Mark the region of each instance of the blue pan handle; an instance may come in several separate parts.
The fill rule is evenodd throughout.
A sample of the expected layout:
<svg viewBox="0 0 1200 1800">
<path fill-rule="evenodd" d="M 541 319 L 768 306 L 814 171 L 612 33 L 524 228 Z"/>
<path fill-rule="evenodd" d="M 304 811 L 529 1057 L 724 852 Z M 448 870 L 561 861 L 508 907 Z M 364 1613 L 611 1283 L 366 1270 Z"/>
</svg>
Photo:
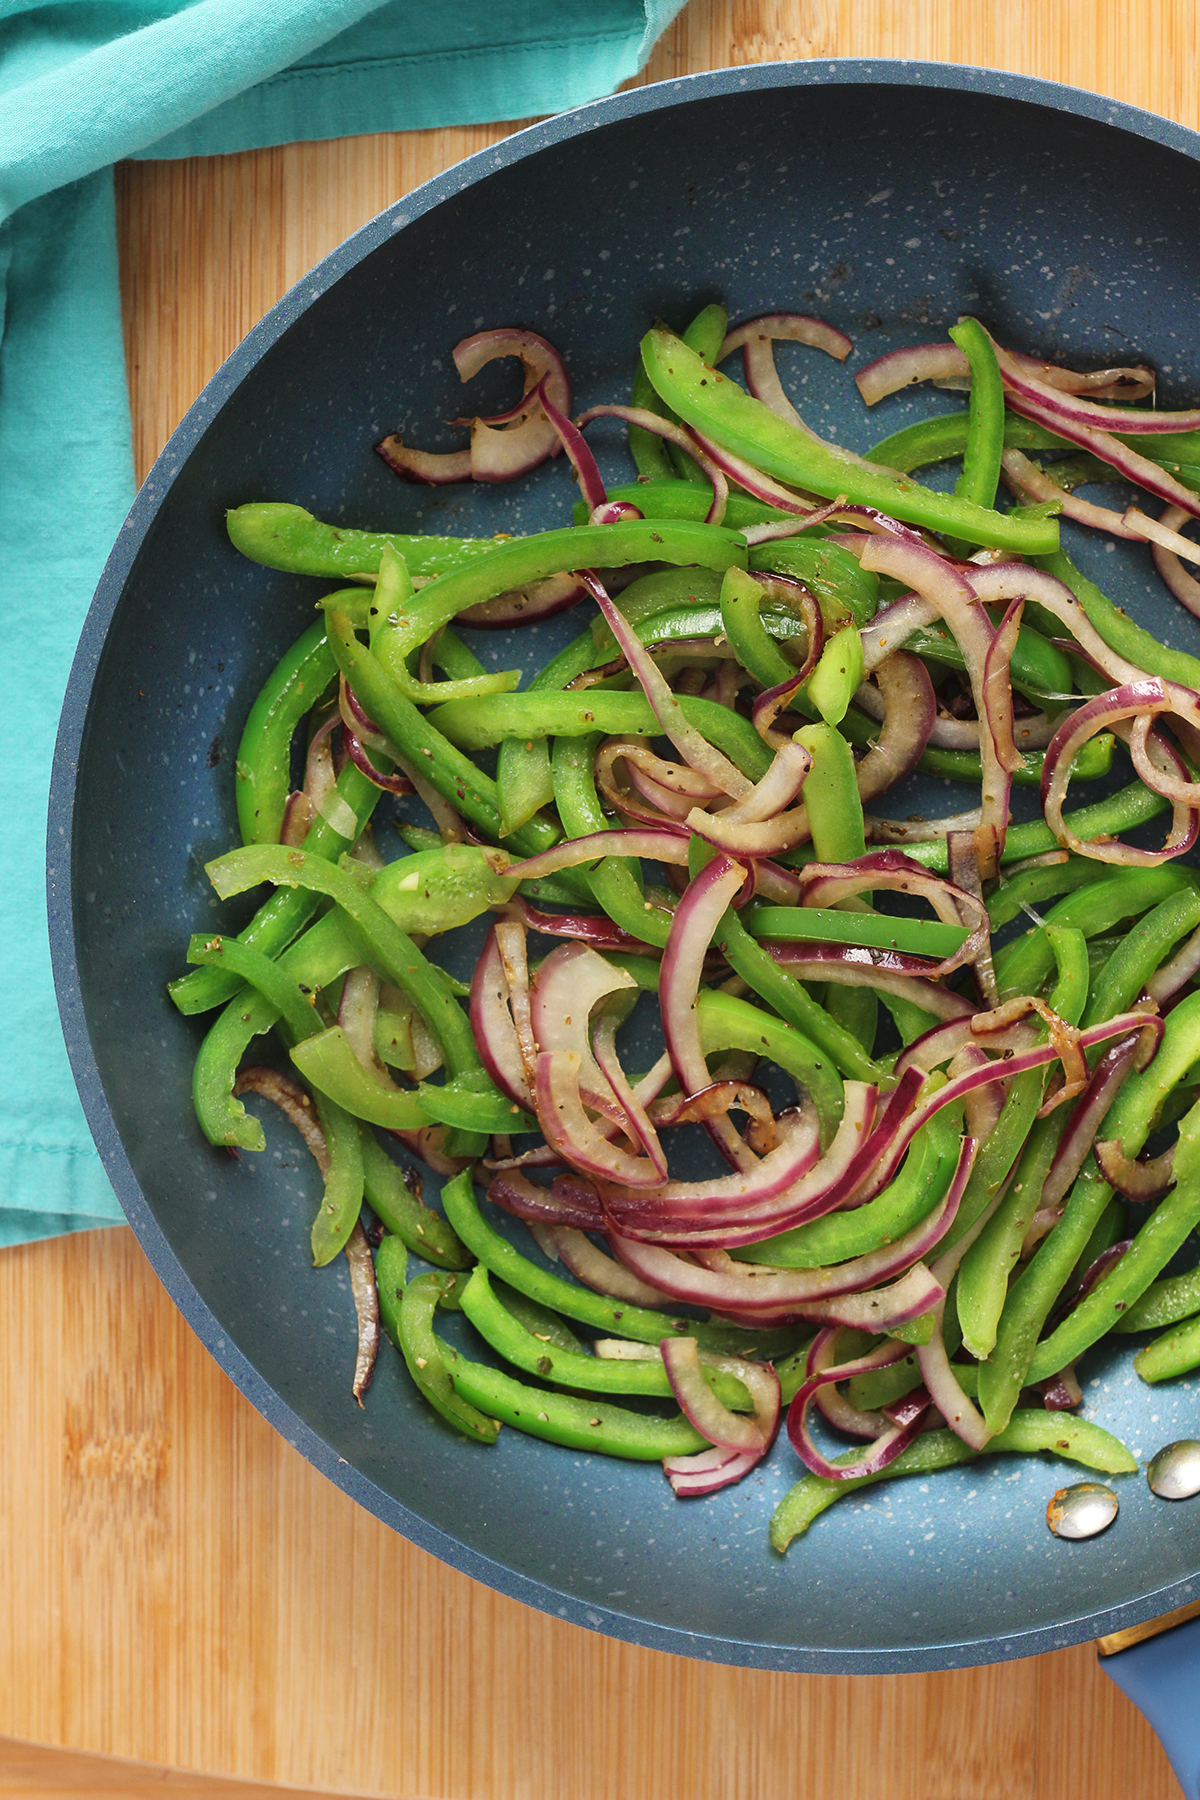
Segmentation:
<svg viewBox="0 0 1200 1800">
<path fill-rule="evenodd" d="M 1159 1737 L 1187 1800 L 1200 1800 L 1200 1617 L 1100 1659 L 1102 1669 L 1147 1718 Z"/>
</svg>

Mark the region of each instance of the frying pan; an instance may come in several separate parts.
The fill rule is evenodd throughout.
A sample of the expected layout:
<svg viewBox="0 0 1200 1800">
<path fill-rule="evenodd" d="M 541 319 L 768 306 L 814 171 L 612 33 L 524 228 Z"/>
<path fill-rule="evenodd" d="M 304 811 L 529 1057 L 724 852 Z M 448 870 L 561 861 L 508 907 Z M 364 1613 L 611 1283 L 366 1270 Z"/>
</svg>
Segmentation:
<svg viewBox="0 0 1200 1800">
<path fill-rule="evenodd" d="M 505 488 L 403 486 L 371 451 L 388 430 L 433 449 L 459 441 L 439 424 L 463 404 L 448 351 L 480 325 L 518 323 L 546 332 L 565 353 L 579 406 L 627 393 L 633 345 L 655 314 L 681 325 L 702 302 L 721 298 L 734 318 L 786 307 L 825 315 L 856 341 L 852 368 L 889 347 L 936 338 L 964 310 L 982 315 L 1006 342 L 1050 356 L 1109 361 L 1137 351 L 1161 369 L 1164 404 L 1200 395 L 1200 138 L 1151 115 L 1036 80 L 930 65 L 838 61 L 729 70 L 618 95 L 526 131 L 469 159 L 390 208 L 319 265 L 251 333 L 197 400 L 148 477 L 116 544 L 85 626 L 62 718 L 50 808 L 49 908 L 62 1021 L 89 1124 L 122 1205 L 151 1262 L 195 1332 L 250 1400 L 316 1467 L 389 1525 L 462 1571 L 570 1621 L 663 1650 L 767 1669 L 871 1673 L 945 1668 L 1045 1651 L 1157 1616 L 1200 1593 L 1200 1504 L 1164 1505 L 1135 1477 L 1121 1485 L 1121 1517 L 1103 1538 L 1071 1546 L 1046 1533 L 1045 1500 L 1072 1474 L 1063 1464 L 1001 1458 L 846 1498 L 780 1561 L 767 1547 L 766 1520 L 799 1469 L 785 1447 L 744 1484 L 701 1502 L 678 1503 L 656 1470 L 576 1455 L 505 1432 L 492 1452 L 462 1443 L 426 1411 L 388 1351 L 362 1413 L 350 1400 L 354 1315 L 344 1274 L 307 1265 L 313 1186 L 285 1130 L 269 1126 L 268 1153 L 236 1162 L 199 1139 L 188 1084 L 201 1024 L 178 1018 L 163 994 L 192 930 L 241 922 L 213 901 L 201 865 L 236 840 L 231 759 L 249 703 L 281 651 L 306 625 L 319 584 L 250 566 L 227 546 L 224 509 L 255 498 L 288 498 L 330 521 L 459 533 L 521 532 L 564 520 L 565 476 L 550 469 Z M 1098 1352 L 1084 1368 L 1088 1411 L 1143 1455 L 1194 1431 L 1191 1383 L 1148 1392 L 1120 1355 Z M 899 396 L 868 418 L 845 371 L 799 350 L 783 370 L 816 428 L 859 449 L 948 398 Z M 1200 628 L 1154 587 L 1145 552 L 1067 536 L 1081 561 L 1164 639 L 1200 651 Z M 492 666 L 536 665 L 579 626 L 571 617 L 539 626 L 537 641 L 479 636 Z M 609 471 L 629 469 L 612 438 Z"/>
</svg>

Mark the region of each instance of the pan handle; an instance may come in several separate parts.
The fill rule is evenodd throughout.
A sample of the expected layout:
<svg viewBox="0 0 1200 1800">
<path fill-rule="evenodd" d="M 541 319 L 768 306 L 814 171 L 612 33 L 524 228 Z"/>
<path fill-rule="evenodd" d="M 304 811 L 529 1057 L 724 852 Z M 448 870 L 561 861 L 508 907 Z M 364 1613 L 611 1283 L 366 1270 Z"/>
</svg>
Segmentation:
<svg viewBox="0 0 1200 1800">
<path fill-rule="evenodd" d="M 1187 1800 L 1200 1800 L 1200 1616 L 1172 1629 L 1099 1659 L 1103 1670 L 1146 1717 L 1158 1735 Z"/>
</svg>

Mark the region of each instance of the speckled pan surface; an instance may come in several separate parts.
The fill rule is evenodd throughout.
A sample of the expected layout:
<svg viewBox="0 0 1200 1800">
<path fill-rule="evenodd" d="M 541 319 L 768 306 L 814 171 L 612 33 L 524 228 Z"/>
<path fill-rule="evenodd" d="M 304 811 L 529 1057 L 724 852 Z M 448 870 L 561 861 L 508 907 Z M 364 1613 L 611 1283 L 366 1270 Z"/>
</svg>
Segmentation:
<svg viewBox="0 0 1200 1800">
<path fill-rule="evenodd" d="M 249 566 L 230 550 L 221 527 L 225 507 L 256 498 L 290 499 L 328 519 L 395 529 L 523 530 L 565 519 L 569 494 L 557 470 L 505 489 L 417 490 L 395 481 L 370 446 L 397 426 L 432 448 L 452 445 L 439 426 L 462 405 L 448 350 L 480 325 L 516 322 L 545 331 L 565 352 L 579 405 L 626 395 L 633 344 L 655 313 L 682 325 L 698 303 L 719 297 L 735 317 L 781 307 L 821 313 L 855 339 L 851 369 L 888 347 L 934 338 L 964 309 L 979 312 L 1016 346 L 1097 361 L 1142 353 L 1160 368 L 1167 402 L 1200 397 L 1200 138 L 1150 115 L 1032 80 L 937 66 L 843 62 L 726 71 L 625 94 L 518 135 L 406 197 L 326 260 L 269 314 L 210 383 L 151 472 L 111 557 L 82 637 L 57 747 L 50 827 L 50 918 L 65 1031 L 92 1130 L 131 1224 L 188 1321 L 242 1390 L 316 1466 L 389 1524 L 470 1575 L 572 1621 L 668 1651 L 770 1668 L 868 1672 L 953 1666 L 1043 1651 L 1158 1614 L 1200 1592 L 1200 1505 L 1156 1502 L 1140 1476 L 1118 1480 L 1122 1512 L 1112 1531 L 1086 1544 L 1055 1542 L 1043 1524 L 1047 1497 L 1073 1475 L 1066 1464 L 1003 1459 L 846 1498 L 780 1561 L 767 1547 L 766 1520 L 798 1467 L 782 1445 L 764 1473 L 708 1501 L 677 1503 L 656 1469 L 573 1455 L 505 1432 L 492 1453 L 461 1443 L 422 1410 L 388 1353 L 362 1413 L 349 1398 L 353 1312 L 344 1274 L 307 1267 L 313 1181 L 284 1133 L 269 1126 L 268 1154 L 234 1163 L 199 1140 L 188 1088 L 199 1024 L 178 1018 L 163 995 L 190 931 L 218 920 L 201 864 L 234 841 L 231 756 L 250 701 L 276 657 L 309 619 L 316 585 Z M 1147 1458 L 1164 1441 L 1197 1434 L 1191 1384 L 1147 1391 L 1120 1356 L 1084 1367 L 1089 1412 Z M 816 427 L 860 449 L 945 397 L 901 396 L 867 416 L 845 371 L 797 349 L 780 363 Z M 1144 554 L 1089 539 L 1077 552 L 1093 574 L 1165 639 L 1200 651 L 1200 630 L 1155 590 Z M 535 666 L 576 628 L 569 618 L 547 624 L 536 643 L 480 638 L 501 666 Z"/>
</svg>

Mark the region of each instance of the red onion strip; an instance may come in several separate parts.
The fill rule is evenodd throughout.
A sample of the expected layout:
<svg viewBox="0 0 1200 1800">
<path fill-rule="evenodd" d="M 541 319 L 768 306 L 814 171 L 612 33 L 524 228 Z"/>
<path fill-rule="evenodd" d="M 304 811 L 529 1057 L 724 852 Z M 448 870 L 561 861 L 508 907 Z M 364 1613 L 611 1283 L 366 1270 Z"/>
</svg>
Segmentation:
<svg viewBox="0 0 1200 1800">
<path fill-rule="evenodd" d="M 614 417 L 661 438 L 680 449 L 692 459 L 712 484 L 712 500 L 705 519 L 705 523 L 720 524 L 724 517 L 728 498 L 728 483 L 724 471 L 713 458 L 684 427 L 644 408 L 620 405 L 597 405 L 580 414 L 577 424 L 581 430 L 598 417 Z"/>
</svg>

